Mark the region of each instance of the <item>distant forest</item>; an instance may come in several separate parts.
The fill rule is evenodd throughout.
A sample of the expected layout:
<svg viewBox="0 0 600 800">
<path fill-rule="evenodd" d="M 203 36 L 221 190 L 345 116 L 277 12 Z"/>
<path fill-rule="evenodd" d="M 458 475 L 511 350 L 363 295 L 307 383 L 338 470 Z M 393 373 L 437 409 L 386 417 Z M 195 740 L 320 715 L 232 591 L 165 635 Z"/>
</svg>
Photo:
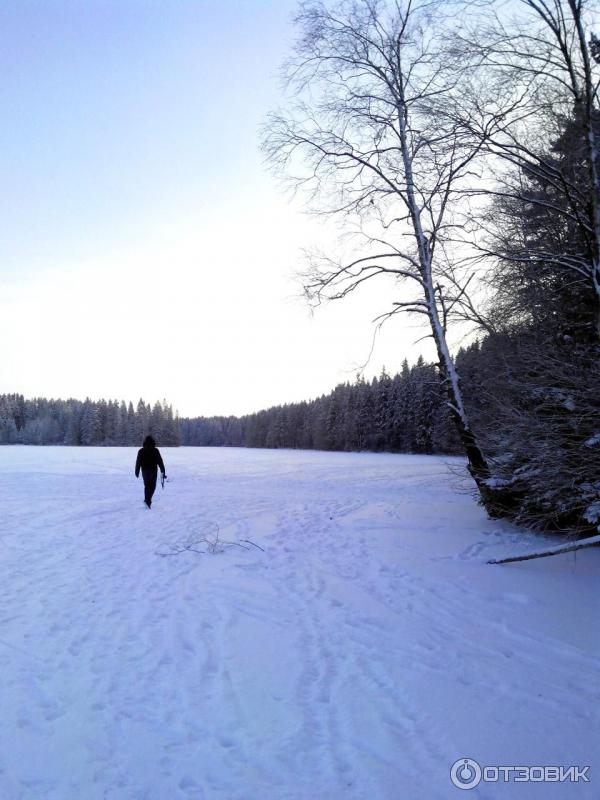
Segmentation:
<svg viewBox="0 0 600 800">
<path fill-rule="evenodd" d="M 355 382 L 338 385 L 332 392 L 315 400 L 279 406 L 241 417 L 183 418 L 179 420 L 181 443 L 189 445 L 216 446 L 224 445 L 264 448 L 293 448 L 350 451 L 382 451 L 416 453 L 440 453 L 459 452 L 459 441 L 448 412 L 443 385 L 434 365 L 425 363 L 421 357 L 412 368 L 404 361 L 401 372 L 392 377 L 384 372 L 369 382 L 359 376 Z"/>
<path fill-rule="evenodd" d="M 458 453 L 459 443 L 446 406 L 443 386 L 434 365 L 425 363 L 421 357 L 411 368 L 405 360 L 400 374 L 391 377 L 384 372 L 369 382 L 358 376 L 355 382 L 339 385 L 330 393 L 315 400 L 283 405 L 240 417 L 215 417 L 179 418 L 165 401 L 151 406 L 142 400 L 136 404 L 114 401 L 26 399 L 20 394 L 0 394 L 0 443 L 106 446 L 139 446 L 146 433 L 152 434 L 161 446 L 228 446 L 338 450 L 360 450 L 427 453 Z"/>
<path fill-rule="evenodd" d="M 20 394 L 0 394 L 0 444 L 16 444 L 90 446 L 140 446 L 144 435 L 151 432 L 163 446 L 176 446 L 180 444 L 178 422 L 171 406 L 164 401 L 151 406 L 140 399 L 135 409 L 131 402 L 127 405 L 124 401 L 63 400 L 36 398 L 27 400 Z"/>
</svg>

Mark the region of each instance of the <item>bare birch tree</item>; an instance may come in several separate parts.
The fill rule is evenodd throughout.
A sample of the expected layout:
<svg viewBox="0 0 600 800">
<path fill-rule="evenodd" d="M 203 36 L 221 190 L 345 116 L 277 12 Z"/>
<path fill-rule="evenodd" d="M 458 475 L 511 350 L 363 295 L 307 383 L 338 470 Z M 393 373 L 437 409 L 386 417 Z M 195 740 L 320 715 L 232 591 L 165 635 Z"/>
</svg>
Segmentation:
<svg viewBox="0 0 600 800">
<path fill-rule="evenodd" d="M 447 389 L 448 403 L 468 459 L 468 467 L 489 513 L 500 513 L 499 495 L 490 479 L 490 468 L 467 417 L 460 382 L 447 339 L 448 324 L 467 302 L 470 277 L 462 275 L 453 263 L 446 246 L 459 219 L 456 209 L 482 145 L 460 125 L 437 113 L 454 88 L 460 62 L 442 55 L 441 44 L 446 15 L 456 11 L 454 4 L 437 0 L 358 0 L 342 0 L 333 5 L 311 0 L 301 4 L 296 20 L 300 33 L 294 56 L 285 69 L 290 96 L 285 113 L 272 115 L 265 129 L 264 148 L 275 169 L 291 174 L 294 184 L 309 192 L 314 207 L 343 219 L 344 226 L 356 230 L 352 253 L 345 259 L 312 256 L 305 278 L 306 295 L 314 302 L 343 298 L 372 279 L 388 279 L 390 304 L 380 321 L 402 311 L 425 317 L 437 351 L 439 367 Z"/>
</svg>

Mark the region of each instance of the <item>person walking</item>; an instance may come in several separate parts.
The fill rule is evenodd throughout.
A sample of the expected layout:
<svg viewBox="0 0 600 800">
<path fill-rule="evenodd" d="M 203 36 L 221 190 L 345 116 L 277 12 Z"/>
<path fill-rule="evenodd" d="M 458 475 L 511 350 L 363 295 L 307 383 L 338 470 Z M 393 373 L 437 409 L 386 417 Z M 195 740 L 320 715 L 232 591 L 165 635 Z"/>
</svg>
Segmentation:
<svg viewBox="0 0 600 800">
<path fill-rule="evenodd" d="M 156 486 L 158 469 L 160 468 L 162 475 L 164 481 L 166 477 L 165 467 L 160 453 L 152 436 L 149 435 L 144 438 L 143 446 L 139 451 L 136 459 L 135 472 L 136 478 L 138 477 L 141 469 L 144 483 L 144 501 L 147 507 L 151 509 L 152 499 Z"/>
</svg>

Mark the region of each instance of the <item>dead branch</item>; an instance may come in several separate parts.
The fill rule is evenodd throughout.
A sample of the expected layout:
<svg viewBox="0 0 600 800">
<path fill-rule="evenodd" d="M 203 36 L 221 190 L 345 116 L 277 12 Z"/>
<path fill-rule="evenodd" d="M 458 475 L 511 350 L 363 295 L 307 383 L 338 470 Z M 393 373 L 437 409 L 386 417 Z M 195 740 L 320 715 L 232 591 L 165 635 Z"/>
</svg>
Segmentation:
<svg viewBox="0 0 600 800">
<path fill-rule="evenodd" d="M 523 561 L 552 556 L 575 551 L 586 548 L 600 545 L 600 534 L 585 539 L 579 540 L 573 543 L 561 545 L 544 550 L 526 554 L 498 559 L 492 559 L 487 561 L 488 564 L 500 564 Z"/>
</svg>

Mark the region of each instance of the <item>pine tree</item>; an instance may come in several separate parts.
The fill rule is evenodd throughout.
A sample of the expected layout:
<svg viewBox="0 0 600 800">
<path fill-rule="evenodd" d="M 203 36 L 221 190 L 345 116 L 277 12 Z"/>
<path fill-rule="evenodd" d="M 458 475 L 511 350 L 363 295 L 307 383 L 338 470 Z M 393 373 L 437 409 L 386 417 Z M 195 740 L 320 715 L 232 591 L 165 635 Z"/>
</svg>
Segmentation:
<svg viewBox="0 0 600 800">
<path fill-rule="evenodd" d="M 102 435 L 102 429 L 100 411 L 92 401 L 88 398 L 85 402 L 81 418 L 80 429 L 80 440 L 83 445 L 93 446 L 101 443 Z"/>
</svg>

